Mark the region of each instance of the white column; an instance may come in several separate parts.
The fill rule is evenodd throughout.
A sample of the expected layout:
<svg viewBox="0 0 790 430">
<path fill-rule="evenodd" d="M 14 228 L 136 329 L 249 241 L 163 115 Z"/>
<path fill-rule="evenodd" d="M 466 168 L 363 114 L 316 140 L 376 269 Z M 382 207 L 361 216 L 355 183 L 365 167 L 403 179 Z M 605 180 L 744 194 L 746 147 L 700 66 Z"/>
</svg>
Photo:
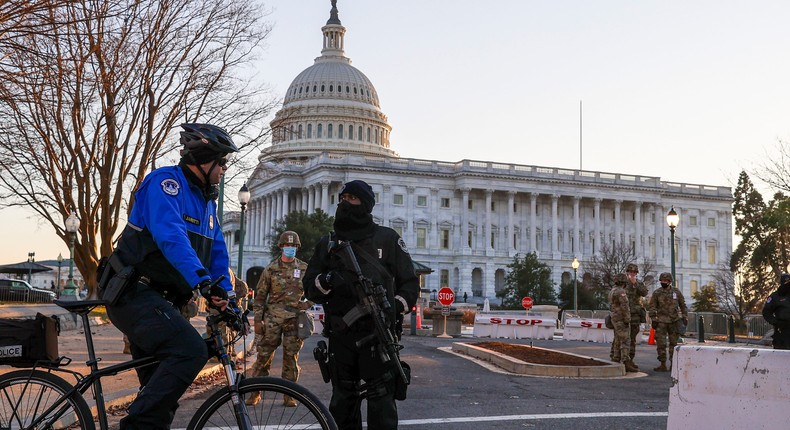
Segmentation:
<svg viewBox="0 0 790 430">
<path fill-rule="evenodd" d="M 425 245 L 429 248 L 440 248 L 439 239 L 438 217 L 439 205 L 440 205 L 438 196 L 439 190 L 438 188 L 430 188 L 431 200 L 431 210 L 430 208 L 431 216 L 431 222 L 430 226 L 431 230 L 430 239 L 430 243 Z"/>
<path fill-rule="evenodd" d="M 508 218 L 507 232 L 505 236 L 506 242 L 504 249 L 512 252 L 515 248 L 514 244 L 515 240 L 514 219 L 514 214 L 513 209 L 515 201 L 516 191 L 507 191 L 508 199 L 508 203 L 507 210 Z"/>
<path fill-rule="evenodd" d="M 469 200 L 470 188 L 462 188 L 461 209 L 460 207 L 461 219 L 461 242 L 460 246 L 463 248 L 468 248 L 469 225 L 468 218 L 468 208 Z M 464 279 L 464 275 L 462 272 L 462 279 Z"/>
<path fill-rule="evenodd" d="M 615 243 L 624 244 L 624 233 L 622 220 L 621 213 L 622 204 L 623 200 L 615 200 Z"/>
<path fill-rule="evenodd" d="M 330 181 L 321 181 L 321 201 L 320 206 L 323 211 L 329 214 L 329 189 Z M 331 214 L 334 215 L 334 213 Z"/>
<path fill-rule="evenodd" d="M 301 210 L 306 212 L 309 214 L 308 210 L 309 190 L 307 187 L 302 187 L 300 196 L 301 202 Z"/>
<path fill-rule="evenodd" d="M 265 196 L 266 205 L 264 221 L 264 226 L 263 243 L 264 247 L 269 245 L 269 235 L 271 234 L 272 226 L 272 219 L 275 213 L 274 202 L 270 193 Z"/>
<path fill-rule="evenodd" d="M 601 247 L 601 206 L 602 198 L 594 198 L 594 227 L 595 225 L 594 232 L 593 251 L 593 255 L 597 255 Z"/>
<path fill-rule="evenodd" d="M 414 198 L 415 186 L 407 186 L 406 205 L 407 231 L 403 233 L 405 233 L 406 238 L 406 242 L 408 246 L 416 249 L 416 235 L 414 231 L 414 222 L 413 218 L 414 206 Z"/>
<path fill-rule="evenodd" d="M 574 256 L 581 257 L 582 253 L 582 238 L 583 236 L 580 230 L 580 203 L 581 197 L 577 195 L 573 197 L 573 214 L 574 220 L 573 243 L 573 249 L 571 250 Z"/>
<path fill-rule="evenodd" d="M 551 208 L 552 218 L 551 222 L 552 252 L 560 252 L 558 234 L 558 202 L 560 195 L 558 194 L 553 194 L 551 197 L 552 206 Z"/>
<path fill-rule="evenodd" d="M 390 226 L 391 222 L 391 206 L 392 202 L 391 191 L 391 184 L 383 184 L 382 189 L 381 202 L 376 206 L 380 206 L 381 215 L 382 219 L 382 225 Z"/>
<path fill-rule="evenodd" d="M 641 205 L 644 203 L 640 201 L 636 201 L 634 214 L 635 220 L 635 250 L 637 258 L 646 259 L 645 249 L 642 240 L 643 234 Z"/>
<path fill-rule="evenodd" d="M 491 244 L 491 228 L 492 224 L 491 219 L 491 206 L 493 191 L 492 189 L 485 189 L 485 198 L 484 217 L 485 223 L 483 227 L 483 240 L 485 244 L 484 250 L 485 249 L 487 250 L 492 249 Z"/>
<path fill-rule="evenodd" d="M 315 187 L 314 185 L 310 185 L 307 190 L 308 194 L 308 210 L 307 208 L 308 214 L 311 214 L 315 212 Z"/>
<path fill-rule="evenodd" d="M 538 193 L 530 193 L 530 224 L 529 243 L 528 252 L 537 252 L 537 221 L 536 217 L 537 209 L 537 203 Z"/>
</svg>

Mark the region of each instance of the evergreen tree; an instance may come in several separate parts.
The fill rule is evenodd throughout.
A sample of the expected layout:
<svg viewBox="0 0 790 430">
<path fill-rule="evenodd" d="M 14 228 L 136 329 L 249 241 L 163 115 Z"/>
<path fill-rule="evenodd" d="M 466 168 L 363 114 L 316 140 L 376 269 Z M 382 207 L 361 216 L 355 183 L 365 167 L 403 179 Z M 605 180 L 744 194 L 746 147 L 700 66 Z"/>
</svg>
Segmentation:
<svg viewBox="0 0 790 430">
<path fill-rule="evenodd" d="M 707 285 L 691 295 L 695 303 L 691 307 L 691 312 L 719 312 L 716 289 L 713 285 Z"/>
<path fill-rule="evenodd" d="M 607 305 L 607 297 L 596 294 L 594 291 L 586 286 L 579 280 L 577 283 L 577 308 L 581 310 L 589 310 L 606 309 Z M 560 284 L 559 305 L 563 310 L 573 310 L 573 305 L 574 291 L 572 278 L 569 282 Z"/>
<path fill-rule="evenodd" d="M 328 215 L 320 209 L 316 209 L 314 213 L 308 215 L 306 211 L 296 211 L 288 213 L 285 217 L 277 222 L 271 240 L 271 245 L 270 252 L 273 257 L 280 255 L 280 249 L 277 245 L 280 235 L 286 231 L 294 231 L 299 235 L 301 246 L 297 251 L 296 257 L 303 261 L 308 262 L 312 256 L 316 245 L 322 237 L 330 232 L 333 228 L 334 217 Z"/>
<path fill-rule="evenodd" d="M 512 263 L 507 266 L 510 271 L 505 280 L 505 285 L 503 289 L 496 293 L 497 297 L 502 298 L 502 309 L 523 309 L 521 303 L 522 297 L 532 297 L 535 305 L 548 304 L 554 306 L 557 302 L 556 293 L 551 278 L 551 269 L 545 264 L 538 260 L 537 256 L 534 252 L 525 255 L 523 259 L 516 255 Z"/>
</svg>

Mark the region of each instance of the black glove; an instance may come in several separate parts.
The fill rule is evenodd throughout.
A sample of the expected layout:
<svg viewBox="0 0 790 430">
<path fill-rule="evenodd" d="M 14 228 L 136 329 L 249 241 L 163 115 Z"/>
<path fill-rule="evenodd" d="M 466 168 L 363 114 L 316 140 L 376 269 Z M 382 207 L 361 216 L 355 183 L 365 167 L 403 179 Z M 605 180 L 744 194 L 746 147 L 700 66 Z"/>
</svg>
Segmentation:
<svg viewBox="0 0 790 430">
<path fill-rule="evenodd" d="M 329 291 L 335 286 L 339 284 L 339 282 L 343 279 L 337 271 L 330 271 L 327 273 L 323 273 L 317 276 L 322 289 Z"/>
<path fill-rule="evenodd" d="M 210 307 L 212 303 L 211 297 L 216 297 L 222 300 L 228 300 L 228 294 L 226 290 L 219 285 L 212 285 L 211 281 L 207 280 L 202 280 L 198 286 L 200 293 L 207 301 Z"/>
<path fill-rule="evenodd" d="M 397 297 L 394 301 L 395 303 L 395 307 L 396 315 L 404 314 L 405 312 L 405 308 L 402 302 Z"/>
<path fill-rule="evenodd" d="M 689 322 L 687 317 L 683 317 L 682 320 L 682 322 L 684 326 L 688 326 L 688 322 Z"/>
<path fill-rule="evenodd" d="M 651 326 L 654 330 L 658 328 L 658 326 L 659 322 L 655 320 L 651 320 Z"/>
</svg>

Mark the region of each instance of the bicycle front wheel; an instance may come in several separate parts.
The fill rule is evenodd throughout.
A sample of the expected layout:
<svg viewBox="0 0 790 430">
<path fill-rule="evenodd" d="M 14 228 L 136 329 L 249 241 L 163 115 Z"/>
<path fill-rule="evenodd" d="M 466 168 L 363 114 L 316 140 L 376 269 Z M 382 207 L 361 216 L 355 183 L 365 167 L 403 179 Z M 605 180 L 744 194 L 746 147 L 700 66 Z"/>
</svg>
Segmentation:
<svg viewBox="0 0 790 430">
<path fill-rule="evenodd" d="M 316 396 L 304 387 L 287 380 L 273 377 L 252 377 L 242 381 L 239 387 L 239 401 L 243 403 L 260 392 L 260 400 L 255 405 L 245 405 L 253 429 L 311 429 L 336 430 L 337 426 L 327 409 Z M 232 397 L 227 387 L 213 395 L 201 405 L 191 420 L 187 430 L 217 429 L 240 429 L 237 419 Z M 286 406 L 287 396 L 294 400 Z"/>
<path fill-rule="evenodd" d="M 82 396 L 77 394 L 60 401 L 73 386 L 57 375 L 37 370 L 22 370 L 13 372 L 0 376 L 0 429 L 72 429 L 95 430 L 92 412 Z"/>
</svg>

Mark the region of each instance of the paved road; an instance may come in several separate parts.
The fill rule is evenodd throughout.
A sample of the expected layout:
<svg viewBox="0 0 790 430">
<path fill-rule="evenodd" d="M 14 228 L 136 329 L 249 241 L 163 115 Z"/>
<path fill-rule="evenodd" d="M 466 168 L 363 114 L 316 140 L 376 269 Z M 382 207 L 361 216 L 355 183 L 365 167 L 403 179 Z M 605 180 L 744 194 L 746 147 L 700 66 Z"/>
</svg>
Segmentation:
<svg viewBox="0 0 790 430">
<path fill-rule="evenodd" d="M 412 366 L 413 381 L 407 401 L 399 402 L 400 427 L 407 429 L 544 429 L 657 429 L 666 427 L 668 404 L 668 392 L 671 383 L 669 374 L 653 372 L 652 367 L 656 366 L 654 346 L 639 345 L 636 362 L 645 373 L 615 379 L 577 379 L 543 378 L 512 375 L 446 351 L 453 341 L 475 341 L 475 339 L 457 339 L 449 341 L 434 338 L 406 336 L 403 358 Z M 330 386 L 322 382 L 311 351 L 320 337 L 314 336 L 306 342 L 301 355 L 302 376 L 299 381 L 327 403 L 331 394 Z M 556 340 L 552 341 L 534 341 L 533 345 L 569 350 L 575 353 L 606 359 L 609 345 Z M 193 394 L 182 402 L 172 428 L 185 428 L 191 415 L 208 394 Z M 275 359 L 274 376 L 279 373 L 280 354 Z M 529 340 L 515 341 L 528 344 Z"/>
</svg>

